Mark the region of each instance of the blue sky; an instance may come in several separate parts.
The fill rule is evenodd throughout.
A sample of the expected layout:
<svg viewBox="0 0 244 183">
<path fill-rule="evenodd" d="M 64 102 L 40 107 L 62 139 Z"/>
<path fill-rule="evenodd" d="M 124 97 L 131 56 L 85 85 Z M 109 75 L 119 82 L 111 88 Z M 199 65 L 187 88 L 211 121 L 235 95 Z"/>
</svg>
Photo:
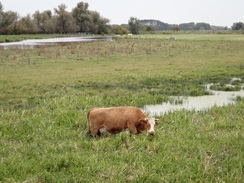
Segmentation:
<svg viewBox="0 0 244 183">
<path fill-rule="evenodd" d="M 127 23 L 130 17 L 133 16 L 142 19 L 155 19 L 164 22 L 174 24 L 193 22 L 204 22 L 209 23 L 212 25 L 226 26 L 231 27 L 234 22 L 244 22 L 244 13 L 243 9 L 244 5 L 244 0 L 152 0 L 148 1 L 144 0 L 85 0 L 89 5 L 89 10 L 94 10 L 99 12 L 104 17 L 110 19 L 110 24 L 120 24 Z M 41 11 L 48 10 L 52 10 L 61 4 L 65 4 L 68 8 L 67 10 L 70 11 L 82 0 L 0 0 L 0 1 L 4 7 L 4 11 L 12 10 L 17 12 L 23 17 L 29 13 L 32 14 L 37 10 Z"/>
</svg>

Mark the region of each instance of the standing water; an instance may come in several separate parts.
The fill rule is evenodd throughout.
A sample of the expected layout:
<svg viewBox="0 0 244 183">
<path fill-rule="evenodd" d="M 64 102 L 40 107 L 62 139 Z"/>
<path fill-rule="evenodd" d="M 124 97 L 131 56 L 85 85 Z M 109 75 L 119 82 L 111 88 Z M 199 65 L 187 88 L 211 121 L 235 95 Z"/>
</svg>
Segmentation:
<svg viewBox="0 0 244 183">
<path fill-rule="evenodd" d="M 0 49 L 6 50 L 9 49 L 33 49 L 37 47 L 38 46 L 48 46 L 57 45 L 63 43 L 82 42 L 102 41 L 112 41 L 112 37 L 110 36 L 91 36 L 89 37 L 67 37 L 59 38 L 41 39 L 30 39 L 17 42 L 0 43 Z"/>
<path fill-rule="evenodd" d="M 210 87 L 214 84 L 209 84 L 207 85 L 206 86 L 206 91 L 210 92 L 213 95 L 208 95 L 193 97 L 181 97 L 173 98 L 182 100 L 182 103 L 178 104 L 167 102 L 163 102 L 162 104 L 154 105 L 148 105 L 144 106 L 143 110 L 151 115 L 161 115 L 178 110 L 184 109 L 189 110 L 193 110 L 197 111 L 206 110 L 214 106 L 222 106 L 230 104 L 234 104 L 236 103 L 236 99 L 239 95 L 239 97 L 244 97 L 244 90 L 242 89 L 239 91 L 219 91 L 211 90 Z M 239 81 L 241 80 L 238 78 L 233 78 L 232 81 L 233 83 L 233 79 L 237 79 Z M 231 86 L 233 85 L 229 85 L 227 86 Z"/>
</svg>

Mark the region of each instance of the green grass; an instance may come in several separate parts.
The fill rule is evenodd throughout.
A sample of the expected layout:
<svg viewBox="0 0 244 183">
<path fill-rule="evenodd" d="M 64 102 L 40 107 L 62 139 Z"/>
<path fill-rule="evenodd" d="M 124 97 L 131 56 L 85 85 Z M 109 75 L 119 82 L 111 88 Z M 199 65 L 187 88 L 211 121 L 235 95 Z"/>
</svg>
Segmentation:
<svg viewBox="0 0 244 183">
<path fill-rule="evenodd" d="M 182 41 L 172 41 L 161 39 L 123 39 L 112 42 L 103 42 L 75 44 L 58 47 L 48 47 L 31 50 L 2 50 L 0 55 L 1 89 L 3 91 L 0 97 L 0 105 L 9 108 L 21 105 L 27 107 L 40 98 L 44 99 L 67 95 L 97 95 L 108 96 L 115 95 L 115 97 L 123 95 L 132 94 L 156 96 L 169 95 L 202 95 L 207 93 L 204 90 L 203 84 L 213 82 L 228 83 L 232 77 L 239 77 L 243 78 L 243 58 L 244 54 L 242 50 L 244 46 L 244 41 L 194 41 L 190 40 Z"/>
<path fill-rule="evenodd" d="M 239 91 L 243 88 L 242 87 L 238 85 L 234 86 L 230 86 L 226 85 L 228 86 L 224 85 L 213 85 L 209 88 L 213 90 L 224 91 Z"/>
<path fill-rule="evenodd" d="M 115 135 L 106 135 L 100 138 L 90 138 L 85 136 L 86 130 L 85 116 L 86 110 L 81 109 L 84 107 L 85 100 L 80 97 L 67 99 L 63 98 L 49 101 L 34 109 L 27 111 L 18 110 L 5 112 L 3 117 L 4 123 L 1 123 L 1 160 L 0 177 L 2 181 L 59 182 L 124 182 L 128 181 L 139 182 L 241 182 L 243 175 L 243 111 L 244 104 L 243 100 L 234 106 L 215 108 L 209 111 L 199 113 L 183 111 L 173 113 L 160 117 L 161 121 L 160 125 L 156 129 L 157 134 L 153 137 L 147 137 L 145 133 L 140 135 L 131 136 L 125 132 Z"/>
<path fill-rule="evenodd" d="M 188 32 L 190 33 L 181 31 L 179 32 L 175 32 L 169 31 L 171 32 L 162 32 L 162 34 L 143 34 L 139 35 L 127 36 L 126 37 L 140 38 L 147 39 L 167 39 L 167 40 L 171 37 L 175 37 L 176 39 L 176 41 L 182 40 L 195 41 L 243 41 L 244 39 L 243 34 L 231 32 L 226 32 L 220 33 L 212 32 L 206 31 L 208 32 L 201 32 L 199 33 L 198 31 Z"/>
<path fill-rule="evenodd" d="M 242 35 L 211 35 L 207 38 L 201 34 L 179 34 L 180 38 L 175 41 L 171 41 L 163 35 L 141 35 L 124 38 L 120 38 L 113 42 L 99 42 L 75 44 L 66 44 L 61 46 L 40 48 L 33 50 L 0 50 L 0 182 L 172 182 L 243 182 L 243 158 L 244 100 L 239 97 L 236 105 L 231 105 L 223 107 L 215 107 L 205 112 L 196 112 L 183 110 L 156 117 L 160 119 L 160 124 L 156 128 L 156 135 L 152 137 L 145 134 L 130 136 L 126 131 L 115 135 L 106 134 L 100 138 L 91 138 L 86 136 L 87 127 L 86 114 L 89 109 L 93 107 L 124 106 L 130 105 L 141 107 L 146 104 L 154 104 L 169 100 L 172 95 L 178 96 L 201 95 L 207 94 L 204 90 L 204 83 L 218 83 L 228 84 L 233 77 L 244 78 L 243 50 L 244 44 Z"/>
</svg>

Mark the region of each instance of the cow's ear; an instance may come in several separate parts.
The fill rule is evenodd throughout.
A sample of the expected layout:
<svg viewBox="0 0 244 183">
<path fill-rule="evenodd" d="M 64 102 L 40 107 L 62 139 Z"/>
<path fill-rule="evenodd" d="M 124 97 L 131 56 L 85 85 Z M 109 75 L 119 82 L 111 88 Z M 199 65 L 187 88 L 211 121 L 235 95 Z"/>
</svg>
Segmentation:
<svg viewBox="0 0 244 183">
<path fill-rule="evenodd" d="M 159 119 L 155 119 L 155 124 L 156 126 L 160 123 L 158 123 Z"/>
<path fill-rule="evenodd" d="M 143 123 L 147 123 L 148 122 L 147 118 L 143 119 L 138 120 Z"/>
</svg>

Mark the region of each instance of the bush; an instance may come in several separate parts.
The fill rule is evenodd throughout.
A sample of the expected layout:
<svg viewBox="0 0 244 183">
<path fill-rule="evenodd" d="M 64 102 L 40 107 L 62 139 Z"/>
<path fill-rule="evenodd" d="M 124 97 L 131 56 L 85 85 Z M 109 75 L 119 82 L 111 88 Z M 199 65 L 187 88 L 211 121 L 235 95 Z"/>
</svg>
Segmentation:
<svg viewBox="0 0 244 183">
<path fill-rule="evenodd" d="M 120 25 L 112 27 L 111 28 L 112 32 L 115 34 L 121 35 L 126 34 L 130 33 L 129 32 L 128 29 L 122 26 L 118 26 Z"/>
<path fill-rule="evenodd" d="M 10 24 L 12 25 L 8 26 L 7 31 L 8 29 L 8 34 L 16 34 L 14 35 L 18 34 L 16 35 L 21 34 L 22 34 L 26 33 L 27 29 L 24 25 L 20 23 L 15 23 L 17 24 Z"/>
</svg>

